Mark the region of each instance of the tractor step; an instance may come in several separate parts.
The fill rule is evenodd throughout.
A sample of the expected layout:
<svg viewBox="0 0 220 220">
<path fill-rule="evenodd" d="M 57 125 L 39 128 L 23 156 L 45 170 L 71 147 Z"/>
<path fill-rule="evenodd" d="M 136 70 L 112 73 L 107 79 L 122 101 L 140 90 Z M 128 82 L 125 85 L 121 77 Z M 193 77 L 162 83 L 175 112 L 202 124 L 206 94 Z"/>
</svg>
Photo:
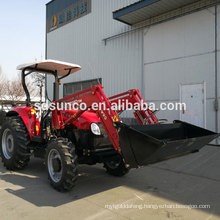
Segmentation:
<svg viewBox="0 0 220 220">
<path fill-rule="evenodd" d="M 163 124 L 145 125 L 129 126 L 122 123 L 116 123 L 118 130 L 119 136 L 119 140 L 121 151 L 126 163 L 130 165 L 131 168 L 137 168 L 137 167 L 155 163 L 172 158 L 199 151 L 200 149 L 220 135 L 211 131 L 195 126 L 191 124 L 180 121 L 174 121 L 174 124 Z"/>
</svg>

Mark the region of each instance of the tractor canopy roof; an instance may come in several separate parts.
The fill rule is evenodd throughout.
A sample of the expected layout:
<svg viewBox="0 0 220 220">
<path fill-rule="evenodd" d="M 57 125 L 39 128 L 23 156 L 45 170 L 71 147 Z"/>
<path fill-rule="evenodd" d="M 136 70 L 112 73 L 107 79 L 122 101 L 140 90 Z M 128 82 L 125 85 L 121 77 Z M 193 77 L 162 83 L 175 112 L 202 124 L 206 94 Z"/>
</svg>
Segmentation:
<svg viewBox="0 0 220 220">
<path fill-rule="evenodd" d="M 17 70 L 29 70 L 41 73 L 48 74 L 52 74 L 56 72 L 58 76 L 63 77 L 70 74 L 74 73 L 80 70 L 81 70 L 81 66 L 80 66 L 76 64 L 72 64 L 70 63 L 53 60 L 42 60 L 44 61 L 39 61 L 31 63 L 19 65 L 17 68 Z"/>
</svg>

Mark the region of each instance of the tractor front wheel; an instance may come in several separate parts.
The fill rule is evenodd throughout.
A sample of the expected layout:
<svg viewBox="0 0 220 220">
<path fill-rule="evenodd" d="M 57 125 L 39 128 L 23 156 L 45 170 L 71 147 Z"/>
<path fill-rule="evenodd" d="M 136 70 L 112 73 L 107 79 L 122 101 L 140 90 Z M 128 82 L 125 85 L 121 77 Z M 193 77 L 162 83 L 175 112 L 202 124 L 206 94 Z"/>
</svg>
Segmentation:
<svg viewBox="0 0 220 220">
<path fill-rule="evenodd" d="M 119 155 L 117 156 L 113 159 L 105 162 L 104 164 L 104 168 L 106 168 L 107 173 L 109 173 L 111 175 L 120 177 L 123 176 L 129 172 L 129 168 L 127 167 L 126 166 L 121 156 Z"/>
<path fill-rule="evenodd" d="M 70 191 L 74 186 L 77 179 L 77 157 L 75 153 L 75 148 L 73 144 L 66 139 L 64 138 L 58 138 L 53 140 L 49 143 L 46 155 L 46 162 L 48 174 L 48 178 L 50 182 L 53 187 L 54 188 L 59 191 Z"/>
</svg>

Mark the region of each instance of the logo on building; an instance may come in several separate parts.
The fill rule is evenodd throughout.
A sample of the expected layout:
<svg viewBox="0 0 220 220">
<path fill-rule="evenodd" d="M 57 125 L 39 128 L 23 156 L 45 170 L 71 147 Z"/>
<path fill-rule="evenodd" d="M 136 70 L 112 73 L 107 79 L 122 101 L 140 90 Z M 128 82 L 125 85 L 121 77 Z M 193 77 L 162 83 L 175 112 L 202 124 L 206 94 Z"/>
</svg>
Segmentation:
<svg viewBox="0 0 220 220">
<path fill-rule="evenodd" d="M 51 28 L 55 28 L 57 24 L 57 17 L 54 15 L 51 20 Z"/>
<path fill-rule="evenodd" d="M 47 32 L 53 31 L 54 30 L 64 25 L 82 17 L 90 13 L 91 11 L 91 0 L 79 0 L 79 1 L 75 3 L 61 12 L 57 13 L 51 17 L 47 19 Z"/>
</svg>

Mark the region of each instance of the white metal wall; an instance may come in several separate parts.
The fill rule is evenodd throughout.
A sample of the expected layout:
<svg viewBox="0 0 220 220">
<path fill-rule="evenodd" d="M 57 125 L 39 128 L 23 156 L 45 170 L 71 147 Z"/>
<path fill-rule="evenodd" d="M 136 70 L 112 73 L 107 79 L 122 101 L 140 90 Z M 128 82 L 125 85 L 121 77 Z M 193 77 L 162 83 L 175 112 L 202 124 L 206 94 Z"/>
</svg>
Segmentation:
<svg viewBox="0 0 220 220">
<path fill-rule="evenodd" d="M 113 11 L 137 1 L 139 0 L 125 0 L 121 1 L 115 0 L 92 0 L 92 12 L 86 16 L 79 19 L 47 34 L 47 58 L 76 63 L 82 66 L 82 71 L 79 72 L 63 80 L 63 83 L 77 81 L 86 80 L 96 78 L 102 78 L 102 80 L 106 94 L 111 95 L 133 88 L 140 88 L 141 84 L 142 64 L 142 32 L 134 32 L 123 37 L 113 39 L 108 41 L 105 46 L 103 39 L 113 35 L 118 34 L 130 29 L 129 26 L 117 21 L 113 20 L 112 15 Z M 52 97 L 52 80 L 48 78 L 48 92 L 50 97 Z M 60 96 L 63 96 L 63 89 L 61 88 Z"/>
<path fill-rule="evenodd" d="M 60 28 L 47 34 L 47 52 L 48 58 L 62 60 L 79 64 L 84 68 L 80 71 L 62 82 L 69 82 L 85 80 L 102 77 L 105 92 L 108 96 L 134 88 L 140 89 L 146 101 L 155 101 L 158 105 L 162 102 L 179 102 L 179 84 L 196 83 L 205 81 L 207 88 L 206 112 L 207 124 L 208 129 L 215 130 L 215 113 L 213 104 L 215 95 L 215 24 L 214 7 L 191 14 L 141 30 L 135 31 L 107 41 L 106 46 L 102 40 L 110 36 L 116 35 L 130 29 L 130 27 L 122 23 L 112 19 L 112 11 L 116 10 L 137 1 L 138 0 L 125 0 L 121 1 L 115 0 L 92 0 L 92 13 Z M 179 119 L 179 111 L 162 111 L 157 115 L 161 118 L 167 118 L 170 122 L 174 119 Z M 52 98 L 52 80 L 48 79 L 48 86 L 49 94 Z M 220 62 L 218 58 L 218 85 L 220 85 Z M 220 41 L 218 36 L 218 51 L 220 47 Z M 218 24 L 220 24 L 220 16 L 218 16 Z M 218 33 L 220 33 L 220 25 L 218 25 Z M 63 95 L 62 87 L 60 96 Z M 220 98 L 220 86 L 218 93 Z"/>
<path fill-rule="evenodd" d="M 206 108 L 207 121 L 207 128 L 215 130 L 215 114 L 213 104 L 215 97 L 215 24 L 214 7 L 162 23 L 151 27 L 144 32 L 144 74 L 145 98 L 150 101 L 155 101 L 158 105 L 161 101 L 170 102 L 179 102 L 179 84 L 196 83 L 206 81 L 207 109 Z M 179 111 L 166 111 L 159 113 L 159 116 L 171 120 L 179 118 Z M 219 16 L 218 19 L 220 23 Z"/>
</svg>

